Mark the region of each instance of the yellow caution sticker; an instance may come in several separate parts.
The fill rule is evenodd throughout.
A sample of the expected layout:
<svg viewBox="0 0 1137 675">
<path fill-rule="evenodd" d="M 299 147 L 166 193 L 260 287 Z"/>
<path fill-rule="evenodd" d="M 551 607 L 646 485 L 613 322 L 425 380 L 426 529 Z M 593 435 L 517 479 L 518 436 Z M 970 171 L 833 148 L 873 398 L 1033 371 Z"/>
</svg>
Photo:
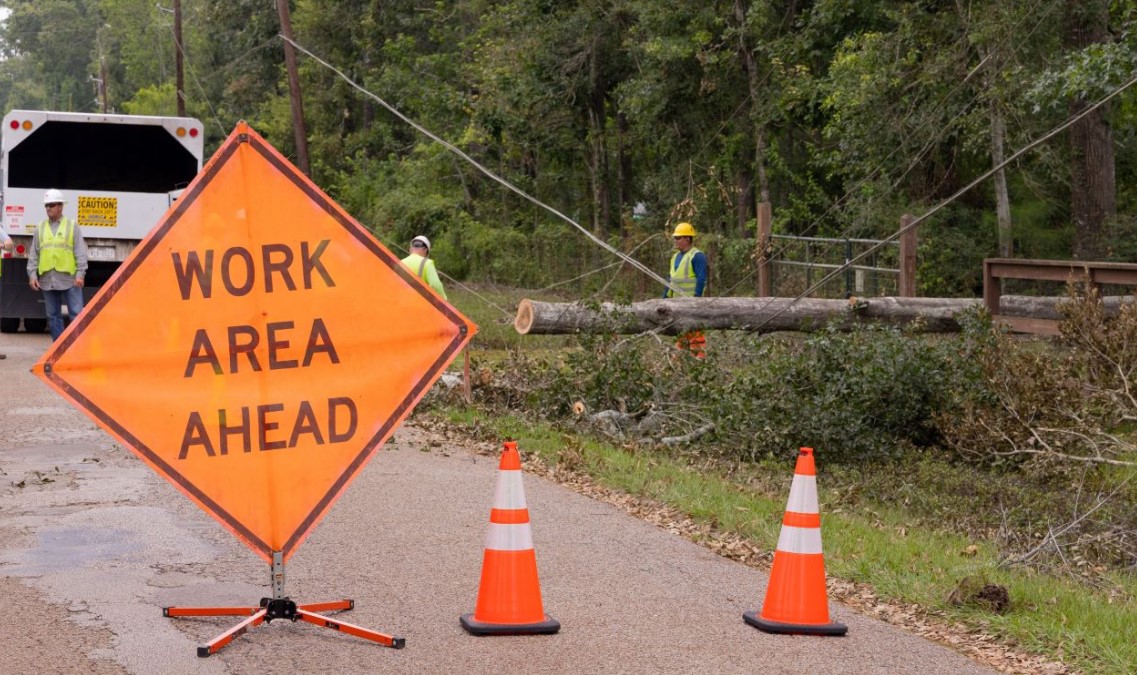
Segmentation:
<svg viewBox="0 0 1137 675">
<path fill-rule="evenodd" d="M 81 196 L 78 199 L 78 212 L 77 221 L 80 227 L 115 227 L 117 223 L 118 197 L 103 197 Z"/>
</svg>

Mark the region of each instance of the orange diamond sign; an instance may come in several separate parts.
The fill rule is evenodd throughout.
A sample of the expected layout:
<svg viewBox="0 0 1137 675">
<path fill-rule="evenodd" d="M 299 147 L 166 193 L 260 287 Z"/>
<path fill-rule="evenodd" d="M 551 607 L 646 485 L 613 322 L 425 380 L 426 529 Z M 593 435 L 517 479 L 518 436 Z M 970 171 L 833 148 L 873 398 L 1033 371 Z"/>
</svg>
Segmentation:
<svg viewBox="0 0 1137 675">
<path fill-rule="evenodd" d="M 182 197 L 32 370 L 267 560 L 278 550 L 286 560 L 473 335 L 477 328 L 409 271 L 368 232 L 249 127 L 240 123 Z"/>
</svg>

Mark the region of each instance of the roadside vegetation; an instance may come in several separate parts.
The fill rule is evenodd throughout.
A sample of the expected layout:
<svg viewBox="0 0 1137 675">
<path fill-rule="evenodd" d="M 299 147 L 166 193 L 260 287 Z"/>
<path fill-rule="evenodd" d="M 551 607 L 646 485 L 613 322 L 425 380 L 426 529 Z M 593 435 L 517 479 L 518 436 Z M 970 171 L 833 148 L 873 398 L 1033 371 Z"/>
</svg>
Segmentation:
<svg viewBox="0 0 1137 675">
<path fill-rule="evenodd" d="M 898 606 L 887 618 L 919 632 L 927 618 L 964 629 L 974 639 L 1053 659 L 1085 673 L 1137 671 L 1137 648 L 1128 637 L 1137 618 L 1137 487 L 1137 450 L 1131 440 L 1137 311 L 1127 304 L 1116 318 L 1106 318 L 1096 297 L 1070 296 L 1060 340 L 1024 339 L 995 330 L 980 312 L 968 318 L 963 334 L 948 336 L 916 336 L 885 328 L 762 336 L 713 332 L 705 361 L 676 352 L 671 338 L 648 336 L 530 337 L 511 335 L 502 312 L 479 302 L 469 308 L 481 318 L 474 368 L 490 373 L 468 407 L 456 396 L 436 401 L 434 414 L 485 441 L 512 438 L 555 470 L 587 476 L 598 485 L 670 507 L 699 525 L 690 535 L 729 556 L 738 552 L 720 538 L 736 537 L 761 555 L 738 558 L 760 565 L 776 540 L 798 446 L 815 447 L 819 465 L 826 562 L 836 597 L 873 614 L 884 610 L 860 596 L 862 586 L 881 602 Z M 480 289 L 505 310 L 519 293 Z M 1018 664 L 1017 672 L 1030 672 L 1038 663 Z M 460 309 L 473 296 L 455 293 Z"/>
</svg>

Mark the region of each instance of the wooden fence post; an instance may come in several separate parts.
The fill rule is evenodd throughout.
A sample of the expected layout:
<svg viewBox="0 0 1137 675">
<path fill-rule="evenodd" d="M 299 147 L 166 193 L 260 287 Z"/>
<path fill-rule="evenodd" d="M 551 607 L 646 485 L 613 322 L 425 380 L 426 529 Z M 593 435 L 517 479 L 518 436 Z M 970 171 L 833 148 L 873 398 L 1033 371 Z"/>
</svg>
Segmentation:
<svg viewBox="0 0 1137 675">
<path fill-rule="evenodd" d="M 899 270 L 898 297 L 916 297 L 916 259 L 917 243 L 916 228 L 905 229 L 914 221 L 914 217 L 908 213 L 901 217 L 901 226 L 902 232 L 899 238 Z"/>
<path fill-rule="evenodd" d="M 758 297 L 770 297 L 772 294 L 769 256 L 772 250 L 772 211 L 770 202 L 759 202 L 757 209 L 757 241 L 756 256 L 758 268 Z"/>
</svg>

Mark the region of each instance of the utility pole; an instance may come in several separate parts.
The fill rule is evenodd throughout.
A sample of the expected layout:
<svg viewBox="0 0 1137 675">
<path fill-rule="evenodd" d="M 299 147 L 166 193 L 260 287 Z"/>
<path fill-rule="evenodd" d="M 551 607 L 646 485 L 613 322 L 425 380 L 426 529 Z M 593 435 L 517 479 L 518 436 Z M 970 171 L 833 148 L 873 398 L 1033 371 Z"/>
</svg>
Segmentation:
<svg viewBox="0 0 1137 675">
<path fill-rule="evenodd" d="M 176 80 L 176 116 L 186 117 L 184 87 L 182 25 L 181 0 L 173 0 Z"/>
<path fill-rule="evenodd" d="M 297 155 L 297 166 L 306 175 L 310 175 L 302 101 L 295 51 L 292 43 L 293 39 L 289 7 L 289 0 L 276 0 L 280 20 L 281 32 L 285 39 L 284 51 L 291 98 L 291 106 Z"/>
<path fill-rule="evenodd" d="M 108 112 L 107 91 L 107 77 L 108 77 L 105 58 L 100 52 L 100 75 L 98 84 L 99 88 L 101 105 L 101 111 L 104 115 Z M 101 53 L 101 45 L 100 50 Z"/>
<path fill-rule="evenodd" d="M 96 44 L 98 52 L 99 69 L 98 76 L 89 78 L 97 84 L 97 102 L 103 114 L 107 113 L 108 109 L 107 96 L 107 75 L 106 62 L 101 39 L 102 29 L 100 28 L 96 35 Z"/>
</svg>

